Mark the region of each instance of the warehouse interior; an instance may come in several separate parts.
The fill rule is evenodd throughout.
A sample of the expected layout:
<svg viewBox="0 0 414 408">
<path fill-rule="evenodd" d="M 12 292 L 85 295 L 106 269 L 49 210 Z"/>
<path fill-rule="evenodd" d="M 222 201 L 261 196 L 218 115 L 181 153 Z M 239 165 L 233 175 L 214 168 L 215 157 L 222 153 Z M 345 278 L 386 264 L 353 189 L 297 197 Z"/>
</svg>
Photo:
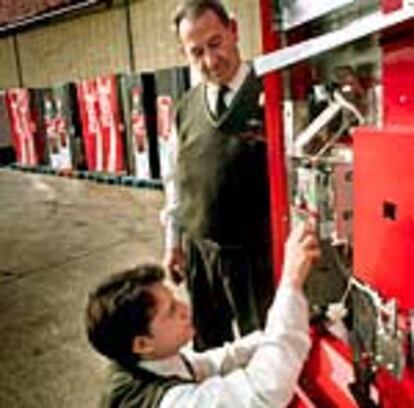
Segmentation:
<svg viewBox="0 0 414 408">
<path fill-rule="evenodd" d="M 159 217 L 165 201 L 164 183 L 174 107 L 187 90 L 200 80 L 180 51 L 170 18 L 179 0 L 6 0 L 0 2 L 0 261 L 0 407 L 15 408 L 96 407 L 105 377 L 106 361 L 93 352 L 85 339 L 83 313 L 88 292 L 105 276 L 145 261 L 161 263 L 165 243 Z M 352 408 L 364 407 L 407 408 L 414 406 L 414 290 L 411 279 L 414 268 L 414 217 L 413 180 L 414 47 L 413 38 L 414 4 L 413 0 L 224 0 L 238 22 L 242 59 L 249 61 L 264 83 L 263 104 L 265 115 L 275 283 L 280 280 L 287 231 L 307 214 L 315 217 L 322 257 L 304 286 L 310 309 L 313 345 L 289 407 Z M 179 296 L 188 295 L 181 285 Z"/>
<path fill-rule="evenodd" d="M 0 406 L 9 408 L 54 407 L 76 408 L 97 406 L 105 374 L 105 362 L 88 346 L 84 330 L 83 314 L 88 292 L 106 275 L 127 269 L 141 261 L 160 262 L 163 254 L 163 235 L 158 217 L 164 200 L 159 180 L 159 163 L 156 156 L 151 165 L 151 174 L 137 180 L 132 177 L 134 170 L 131 157 L 124 158 L 129 170 L 119 172 L 116 178 L 88 171 L 85 156 L 73 153 L 79 151 L 80 117 L 72 118 L 73 108 L 65 102 L 75 91 L 75 83 L 99 76 L 116 75 L 119 87 L 123 84 L 125 89 L 156 72 L 165 78 L 160 80 L 161 88 L 169 81 L 168 71 L 185 65 L 173 31 L 171 19 L 177 0 L 53 0 L 13 0 L 0 3 L 0 87 L 2 95 L 9 89 L 30 89 L 30 98 L 39 98 L 56 113 L 54 98 L 61 98 L 65 115 L 71 116 L 68 126 L 73 163 L 79 172 L 78 176 L 64 174 L 64 155 L 49 157 L 47 147 L 32 163 L 30 154 L 18 157 L 9 137 L 10 127 L 5 105 L 0 110 L 0 208 L 0 293 L 0 339 L 1 345 Z M 242 35 L 241 46 L 245 56 L 250 59 L 260 52 L 259 8 L 255 1 L 228 1 L 246 35 Z M 45 133 L 47 124 L 38 125 L 38 134 Z M 149 77 L 149 94 L 153 93 L 154 84 Z M 14 168 L 17 159 L 22 165 Z"/>
</svg>

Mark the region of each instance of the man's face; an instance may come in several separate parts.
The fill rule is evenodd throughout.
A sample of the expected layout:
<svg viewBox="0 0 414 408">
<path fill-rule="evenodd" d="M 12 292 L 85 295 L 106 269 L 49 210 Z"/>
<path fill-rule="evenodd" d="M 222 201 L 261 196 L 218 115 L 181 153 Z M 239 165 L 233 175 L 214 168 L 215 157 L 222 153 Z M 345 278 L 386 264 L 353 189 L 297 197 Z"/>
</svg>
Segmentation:
<svg viewBox="0 0 414 408">
<path fill-rule="evenodd" d="M 155 299 L 155 314 L 150 324 L 150 334 L 146 338 L 147 343 L 150 347 L 150 352 L 148 355 L 153 359 L 158 359 L 168 357 L 176 354 L 181 347 L 189 342 L 194 337 L 194 329 L 189 306 L 183 302 L 175 298 L 171 290 L 164 283 L 157 283 L 150 289 Z"/>
<path fill-rule="evenodd" d="M 227 84 L 234 76 L 240 64 L 240 57 L 237 45 L 238 39 L 237 27 L 236 22 L 232 20 L 227 26 L 223 24 L 216 14 L 209 10 L 196 19 L 192 20 L 185 18 L 180 22 L 178 33 L 183 51 L 191 65 L 200 72 L 205 80 L 218 85 Z"/>
</svg>

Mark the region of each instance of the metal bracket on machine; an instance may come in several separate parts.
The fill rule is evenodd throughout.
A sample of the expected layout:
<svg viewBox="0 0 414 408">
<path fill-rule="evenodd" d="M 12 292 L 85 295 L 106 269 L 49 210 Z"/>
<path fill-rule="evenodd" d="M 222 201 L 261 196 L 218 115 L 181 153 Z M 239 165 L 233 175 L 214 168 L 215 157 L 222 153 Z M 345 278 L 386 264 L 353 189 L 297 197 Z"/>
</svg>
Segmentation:
<svg viewBox="0 0 414 408">
<path fill-rule="evenodd" d="M 406 363 L 406 356 L 404 346 L 404 334 L 398 323 L 398 313 L 396 300 L 392 299 L 386 302 L 381 297 L 379 293 L 365 284 L 352 277 L 352 284 L 354 289 L 352 293 L 353 316 L 352 343 L 356 364 L 363 362 L 375 373 L 379 368 L 386 370 L 398 379 L 401 379 Z"/>
<path fill-rule="evenodd" d="M 282 17 L 281 21 L 282 29 L 287 30 L 293 28 L 319 17 L 339 8 L 354 2 L 356 0 L 330 0 L 329 2 L 319 1 L 295 0 L 280 0 L 280 5 Z"/>
<path fill-rule="evenodd" d="M 363 116 L 356 107 L 344 97 L 340 91 L 335 90 L 328 106 L 311 122 L 309 126 L 298 135 L 294 143 L 294 155 L 300 156 L 304 154 L 304 149 L 307 144 L 309 144 L 322 128 L 327 124 L 343 109 L 350 111 L 356 118 L 359 124 L 363 124 L 365 120 Z M 329 142 L 318 152 L 317 157 L 322 156 L 325 151 L 335 142 L 337 138 L 341 136 L 341 132 L 338 132 L 338 134 L 333 136 Z"/>
</svg>

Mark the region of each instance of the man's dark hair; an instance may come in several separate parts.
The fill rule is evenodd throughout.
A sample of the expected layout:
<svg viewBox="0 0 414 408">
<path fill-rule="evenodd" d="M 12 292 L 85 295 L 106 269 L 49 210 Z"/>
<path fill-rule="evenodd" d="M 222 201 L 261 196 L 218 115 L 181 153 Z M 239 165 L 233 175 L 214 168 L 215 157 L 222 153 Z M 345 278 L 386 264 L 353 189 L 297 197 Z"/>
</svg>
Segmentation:
<svg viewBox="0 0 414 408">
<path fill-rule="evenodd" d="M 183 19 L 188 19 L 192 21 L 196 19 L 202 15 L 207 11 L 211 11 L 216 14 L 219 19 L 223 24 L 223 25 L 228 26 L 231 20 L 228 12 L 220 0 L 185 0 L 178 6 L 173 18 L 174 27 L 177 35 L 179 34 L 179 28 L 180 24 Z"/>
<path fill-rule="evenodd" d="M 162 281 L 164 277 L 164 270 L 158 265 L 144 264 L 121 273 L 114 274 L 101 283 L 89 296 L 86 308 L 86 328 L 89 341 L 98 352 L 119 363 L 128 366 L 140 358 L 132 353 L 132 346 L 134 337 L 149 334 L 150 324 L 155 312 L 155 299 L 151 291 L 151 286 Z"/>
</svg>

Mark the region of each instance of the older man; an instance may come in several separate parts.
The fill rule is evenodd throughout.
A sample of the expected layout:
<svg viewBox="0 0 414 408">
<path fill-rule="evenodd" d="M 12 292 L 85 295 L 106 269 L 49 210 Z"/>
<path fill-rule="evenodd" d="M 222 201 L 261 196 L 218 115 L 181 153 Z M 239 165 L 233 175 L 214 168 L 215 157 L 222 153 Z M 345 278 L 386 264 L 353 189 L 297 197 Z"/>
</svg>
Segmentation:
<svg viewBox="0 0 414 408">
<path fill-rule="evenodd" d="M 218 0 L 190 0 L 183 3 L 176 13 L 174 22 L 181 48 L 191 66 L 201 74 L 202 82 L 187 93 L 179 104 L 176 114 L 176 136 L 173 140 L 171 168 L 165 179 L 167 197 L 165 211 L 166 238 L 165 265 L 176 277 L 185 272 L 190 291 L 197 334 L 195 345 L 198 350 L 221 345 L 239 333 L 244 334 L 263 326 L 267 308 L 272 300 L 273 284 L 270 250 L 269 200 L 263 113 L 263 95 L 262 84 L 255 76 L 250 66 L 242 61 L 238 46 L 238 25 Z"/>
</svg>

